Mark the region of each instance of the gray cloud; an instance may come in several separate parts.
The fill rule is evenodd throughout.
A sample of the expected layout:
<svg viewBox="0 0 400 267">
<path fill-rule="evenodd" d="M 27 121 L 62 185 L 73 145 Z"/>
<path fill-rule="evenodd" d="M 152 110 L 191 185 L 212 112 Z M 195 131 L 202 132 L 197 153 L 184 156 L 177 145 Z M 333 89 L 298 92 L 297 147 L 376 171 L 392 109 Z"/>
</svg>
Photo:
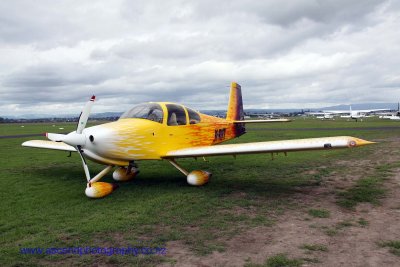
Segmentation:
<svg viewBox="0 0 400 267">
<path fill-rule="evenodd" d="M 49 113 L 78 113 L 86 99 L 95 93 L 99 100 L 94 112 L 122 110 L 143 101 L 173 101 L 183 103 L 198 109 L 225 108 L 228 99 L 229 83 L 234 80 L 242 84 L 245 106 L 249 108 L 302 108 L 344 103 L 397 101 L 400 97 L 399 57 L 400 53 L 398 29 L 400 22 L 400 5 L 395 1 L 332 1 L 309 0 L 287 1 L 181 1 L 79 1 L 71 0 L 57 1 L 43 0 L 36 2 L 17 0 L 0 3 L 0 115 L 33 113 L 38 110 Z"/>
</svg>

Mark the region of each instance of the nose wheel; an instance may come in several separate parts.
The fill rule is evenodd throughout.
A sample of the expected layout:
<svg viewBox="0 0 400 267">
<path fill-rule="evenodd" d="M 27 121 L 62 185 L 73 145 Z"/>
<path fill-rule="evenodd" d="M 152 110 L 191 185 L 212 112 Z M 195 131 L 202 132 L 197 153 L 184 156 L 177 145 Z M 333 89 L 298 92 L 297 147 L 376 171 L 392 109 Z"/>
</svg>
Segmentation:
<svg viewBox="0 0 400 267">
<path fill-rule="evenodd" d="M 112 193 L 118 186 L 119 185 L 103 182 L 98 182 L 98 181 L 111 171 L 113 167 L 112 165 L 109 165 L 94 177 L 90 178 L 89 170 L 87 166 L 85 161 L 83 159 L 86 177 L 88 182 L 85 191 L 86 196 L 90 198 L 101 198 L 106 196 Z"/>
</svg>

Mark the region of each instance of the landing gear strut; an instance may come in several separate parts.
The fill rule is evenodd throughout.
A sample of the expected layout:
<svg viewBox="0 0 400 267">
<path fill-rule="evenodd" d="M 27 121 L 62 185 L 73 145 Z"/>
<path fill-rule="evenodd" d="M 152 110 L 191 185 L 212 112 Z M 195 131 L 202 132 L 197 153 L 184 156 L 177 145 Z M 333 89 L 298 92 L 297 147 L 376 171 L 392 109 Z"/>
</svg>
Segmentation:
<svg viewBox="0 0 400 267">
<path fill-rule="evenodd" d="M 200 170 L 195 170 L 191 172 L 190 173 L 181 166 L 173 159 L 168 159 L 168 162 L 176 168 L 187 177 L 187 180 L 188 184 L 195 186 L 201 186 L 207 183 L 211 177 L 212 175 L 211 173 L 206 171 Z"/>
</svg>

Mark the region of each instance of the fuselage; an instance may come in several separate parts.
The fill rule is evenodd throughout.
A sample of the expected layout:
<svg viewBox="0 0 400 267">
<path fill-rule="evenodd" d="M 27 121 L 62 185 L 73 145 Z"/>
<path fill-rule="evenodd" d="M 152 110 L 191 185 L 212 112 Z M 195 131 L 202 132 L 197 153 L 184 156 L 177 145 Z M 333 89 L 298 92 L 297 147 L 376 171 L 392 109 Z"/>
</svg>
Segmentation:
<svg viewBox="0 0 400 267">
<path fill-rule="evenodd" d="M 142 104 L 123 114 L 118 121 L 112 122 L 87 128 L 82 132 L 86 137 L 85 145 L 82 148 L 86 156 L 93 160 L 103 164 L 126 165 L 131 161 L 138 160 L 160 160 L 167 152 L 184 148 L 214 145 L 232 139 L 241 135 L 245 132 L 243 125 L 229 121 L 224 119 L 202 114 L 184 106 L 177 104 L 165 102 Z"/>
</svg>

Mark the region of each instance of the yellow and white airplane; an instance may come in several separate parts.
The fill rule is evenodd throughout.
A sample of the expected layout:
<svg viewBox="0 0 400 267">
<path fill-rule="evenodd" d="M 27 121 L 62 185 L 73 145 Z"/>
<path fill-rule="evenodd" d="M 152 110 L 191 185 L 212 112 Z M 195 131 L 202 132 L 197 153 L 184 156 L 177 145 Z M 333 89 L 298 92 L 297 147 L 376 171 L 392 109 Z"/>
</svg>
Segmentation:
<svg viewBox="0 0 400 267">
<path fill-rule="evenodd" d="M 52 141 L 40 140 L 25 141 L 22 146 L 60 150 L 72 152 L 78 152 L 81 158 L 87 181 L 86 195 L 91 198 L 99 198 L 108 195 L 117 187 L 113 184 L 99 181 L 117 165 L 117 169 L 113 173 L 113 179 L 117 181 L 127 181 L 132 179 L 139 173 L 135 161 L 146 160 L 165 160 L 169 162 L 187 177 L 187 182 L 191 185 L 200 186 L 206 184 L 211 176 L 209 172 L 201 170 L 187 171 L 175 161 L 180 158 L 193 158 L 211 156 L 284 152 L 310 150 L 324 150 L 336 148 L 348 148 L 371 144 L 372 142 L 349 136 L 342 136 L 304 139 L 246 143 L 238 144 L 216 145 L 222 142 L 241 136 L 245 133 L 245 123 L 276 122 L 284 122 L 289 120 L 284 119 L 272 120 L 243 120 L 244 116 L 241 89 L 239 84 L 232 82 L 226 119 L 206 115 L 179 104 L 164 102 L 151 102 L 138 105 L 127 111 L 117 121 L 85 128 L 95 97 L 93 96 L 83 109 L 76 130 L 66 135 L 53 133 L 46 133 L 47 138 Z M 87 159 L 107 166 L 94 177 L 90 175 L 86 160 Z"/>
</svg>

